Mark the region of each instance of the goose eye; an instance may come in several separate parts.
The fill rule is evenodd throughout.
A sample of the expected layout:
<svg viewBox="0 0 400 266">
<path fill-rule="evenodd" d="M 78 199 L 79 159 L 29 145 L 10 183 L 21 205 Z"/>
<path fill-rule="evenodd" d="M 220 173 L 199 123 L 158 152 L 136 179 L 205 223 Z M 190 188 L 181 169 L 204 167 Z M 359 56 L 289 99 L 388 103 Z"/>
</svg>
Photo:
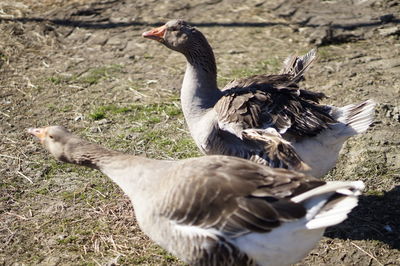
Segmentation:
<svg viewBox="0 0 400 266">
<path fill-rule="evenodd" d="M 53 139 L 55 138 L 51 135 L 49 135 L 50 140 L 51 139 Z"/>
</svg>

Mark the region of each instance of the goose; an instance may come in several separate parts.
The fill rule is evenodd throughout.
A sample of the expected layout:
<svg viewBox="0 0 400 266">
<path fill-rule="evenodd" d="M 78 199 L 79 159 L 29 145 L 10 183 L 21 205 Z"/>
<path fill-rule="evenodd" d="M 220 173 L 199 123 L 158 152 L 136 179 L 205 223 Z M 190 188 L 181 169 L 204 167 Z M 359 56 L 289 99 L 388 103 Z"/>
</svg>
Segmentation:
<svg viewBox="0 0 400 266">
<path fill-rule="evenodd" d="M 237 157 L 221 155 L 213 155 L 176 161 L 158 160 L 126 154 L 108 149 L 84 140 L 74 135 L 62 126 L 50 126 L 39 128 L 31 128 L 27 131 L 36 136 L 53 157 L 63 162 L 84 166 L 99 170 L 114 181 L 130 199 L 140 228 L 156 243 L 190 265 L 289 265 L 302 259 L 320 240 L 326 227 L 335 225 L 346 219 L 348 214 L 356 205 L 364 185 L 361 181 L 325 181 L 290 170 L 270 167 Z"/>
<path fill-rule="evenodd" d="M 203 34 L 183 20 L 170 20 L 164 25 L 142 33 L 143 37 L 160 42 L 168 48 L 183 54 L 186 58 L 187 63 L 180 94 L 183 113 L 190 132 L 196 144 L 204 155 L 220 154 L 240 157 L 273 167 L 282 167 L 300 171 L 316 177 L 322 177 L 335 166 L 342 146 L 349 137 L 366 131 L 372 122 L 375 103 L 371 100 L 345 106 L 341 108 L 318 104 L 325 96 L 324 94 L 300 89 L 297 84 L 316 57 L 316 49 L 311 50 L 303 56 L 289 56 L 285 61 L 281 74 L 269 75 L 257 75 L 229 82 L 221 91 L 217 86 L 217 68 L 212 48 Z"/>
</svg>

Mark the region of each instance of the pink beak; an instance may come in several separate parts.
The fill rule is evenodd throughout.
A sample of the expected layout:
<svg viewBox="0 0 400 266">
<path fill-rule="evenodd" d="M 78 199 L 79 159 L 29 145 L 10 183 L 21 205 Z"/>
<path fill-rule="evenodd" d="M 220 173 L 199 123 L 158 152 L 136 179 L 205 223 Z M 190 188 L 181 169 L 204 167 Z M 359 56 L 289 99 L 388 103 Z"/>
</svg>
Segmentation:
<svg viewBox="0 0 400 266">
<path fill-rule="evenodd" d="M 45 138 L 47 130 L 47 128 L 45 127 L 41 128 L 31 128 L 27 129 L 27 132 L 37 137 L 40 141 L 41 142 L 43 142 Z"/>
<path fill-rule="evenodd" d="M 166 26 L 164 25 L 153 29 L 145 32 L 141 35 L 145 38 L 152 39 L 161 42 L 164 40 L 164 35 L 166 30 Z"/>
</svg>

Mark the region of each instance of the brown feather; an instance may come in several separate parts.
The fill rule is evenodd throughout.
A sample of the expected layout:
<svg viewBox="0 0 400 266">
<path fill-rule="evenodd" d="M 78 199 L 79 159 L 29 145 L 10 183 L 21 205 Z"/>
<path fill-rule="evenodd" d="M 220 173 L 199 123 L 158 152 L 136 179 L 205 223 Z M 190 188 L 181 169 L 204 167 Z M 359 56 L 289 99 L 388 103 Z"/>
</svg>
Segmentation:
<svg viewBox="0 0 400 266">
<path fill-rule="evenodd" d="M 182 198 L 192 197 L 193 199 L 190 203 L 186 202 L 175 209 L 173 213 L 168 213 L 169 218 L 183 224 L 188 224 L 205 228 L 212 227 L 223 231 L 226 235 L 238 236 L 252 231 L 259 232 L 267 232 L 278 226 L 284 221 L 300 219 L 306 212 L 303 206 L 290 201 L 291 197 L 296 195 L 301 191 L 325 184 L 325 182 L 307 176 L 283 169 L 271 169 L 239 158 L 229 157 L 219 157 L 211 162 L 197 163 L 195 167 L 200 167 L 203 171 L 198 171 L 188 164 L 184 164 L 177 170 L 181 173 L 190 170 L 191 175 L 186 178 L 188 183 L 196 183 L 196 186 L 187 187 L 183 181 L 171 194 L 179 193 Z M 275 171 L 279 172 L 278 176 Z"/>
<path fill-rule="evenodd" d="M 218 101 L 214 108 L 218 115 L 218 119 L 224 123 L 238 123 L 243 129 L 252 128 L 257 128 L 274 127 L 280 132 L 287 133 L 298 138 L 307 136 L 311 137 L 316 135 L 324 129 L 328 128 L 329 124 L 338 122 L 330 115 L 329 108 L 319 105 L 317 101 L 322 95 L 295 89 L 271 87 L 270 79 L 266 79 L 264 84 L 250 84 L 251 87 L 256 85 L 261 88 L 245 87 L 238 87 L 246 83 L 238 83 L 238 86 L 225 92 L 224 96 Z"/>
<path fill-rule="evenodd" d="M 267 151 L 267 156 L 271 161 L 282 162 L 284 167 L 290 166 L 292 168 L 296 170 L 305 171 L 309 170 L 311 168 L 305 163 L 304 163 L 296 152 L 294 148 L 288 141 L 284 140 L 280 134 L 276 132 L 275 134 L 261 130 L 256 130 L 251 129 L 243 131 L 243 138 L 255 141 L 260 145 L 263 146 L 265 151 Z"/>
</svg>

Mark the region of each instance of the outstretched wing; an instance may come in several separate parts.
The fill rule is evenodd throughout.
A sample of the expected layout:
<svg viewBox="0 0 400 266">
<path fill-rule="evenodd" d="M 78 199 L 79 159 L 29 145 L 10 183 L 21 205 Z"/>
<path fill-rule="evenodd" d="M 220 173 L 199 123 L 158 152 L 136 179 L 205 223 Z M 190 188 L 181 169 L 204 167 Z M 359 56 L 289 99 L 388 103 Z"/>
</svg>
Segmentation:
<svg viewBox="0 0 400 266">
<path fill-rule="evenodd" d="M 233 138 L 241 139 L 247 148 L 240 147 L 228 149 L 224 154 L 234 155 L 252 160 L 256 162 L 274 167 L 281 167 L 304 171 L 309 167 L 303 162 L 287 139 L 292 140 L 300 140 L 305 137 L 315 136 L 332 124 L 337 122 L 333 117 L 331 107 L 319 105 L 319 101 L 326 96 L 322 93 L 316 93 L 298 88 L 298 82 L 302 79 L 304 74 L 316 57 L 316 50 L 312 50 L 302 57 L 291 56 L 286 59 L 280 75 L 258 75 L 230 82 L 222 91 L 223 95 L 215 105 L 214 110 L 217 115 L 217 122 L 220 135 L 232 134 Z M 232 144 L 224 138 L 225 146 Z M 271 136 L 270 131 L 278 133 Z"/>
<path fill-rule="evenodd" d="M 224 94 L 214 107 L 214 109 L 218 115 L 218 122 L 221 129 L 228 131 L 240 137 L 242 130 L 251 128 L 256 129 L 264 129 L 270 127 L 274 128 L 281 134 L 287 133 L 294 137 L 299 138 L 306 136 L 314 136 L 324 129 L 328 128 L 330 123 L 336 122 L 330 114 L 330 108 L 328 107 L 319 105 L 319 101 L 326 96 L 322 93 L 317 93 L 299 89 L 297 85 L 298 81 L 302 78 L 304 73 L 315 59 L 316 50 L 312 50 L 302 57 L 292 56 L 287 58 L 284 63 L 282 74 L 276 75 L 259 75 L 233 81 L 226 86 L 223 90 Z"/>
<path fill-rule="evenodd" d="M 194 166 L 189 159 L 177 170 L 188 178 L 181 178 L 180 184 L 174 186 L 172 191 L 168 192 L 168 199 L 174 201 L 167 206 L 173 206 L 175 210 L 165 210 L 165 214 L 179 225 L 194 226 L 206 229 L 217 229 L 225 235 L 238 236 L 251 232 L 268 232 L 272 229 L 279 226 L 282 222 L 298 219 L 304 217 L 306 213 L 305 208 L 300 204 L 292 202 L 290 198 L 323 184 L 326 182 L 291 171 L 283 169 L 274 169 L 263 166 L 235 157 L 216 156 L 212 157 L 207 156 L 200 163 L 198 159 Z"/>
<path fill-rule="evenodd" d="M 267 75 L 263 84 L 252 83 L 249 87 L 236 87 L 226 91 L 224 96 L 218 101 L 214 108 L 218 116 L 218 123 L 221 128 L 237 135 L 244 129 L 252 128 L 263 129 L 270 127 L 274 128 L 281 134 L 288 133 L 294 137 L 315 136 L 322 130 L 328 128 L 330 123 L 337 122 L 331 117 L 329 108 L 318 104 L 318 102 L 323 96 L 315 93 L 290 87 L 281 87 L 279 83 L 272 83 Z"/>
</svg>

